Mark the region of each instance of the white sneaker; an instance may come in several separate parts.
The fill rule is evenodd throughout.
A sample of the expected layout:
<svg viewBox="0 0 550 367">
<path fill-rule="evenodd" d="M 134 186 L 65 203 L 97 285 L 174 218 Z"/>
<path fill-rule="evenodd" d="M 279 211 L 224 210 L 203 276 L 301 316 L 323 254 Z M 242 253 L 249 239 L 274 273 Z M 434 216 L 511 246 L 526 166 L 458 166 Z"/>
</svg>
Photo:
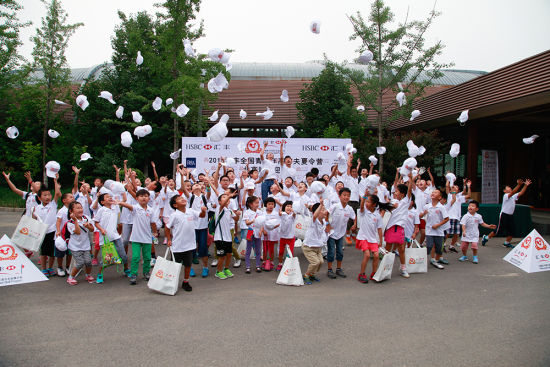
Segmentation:
<svg viewBox="0 0 550 367">
<path fill-rule="evenodd" d="M 432 260 L 430 261 L 433 266 L 439 269 L 444 269 L 444 266 L 439 263 L 434 259 L 430 259 Z"/>
<path fill-rule="evenodd" d="M 212 261 L 211 266 L 212 267 L 216 267 L 218 264 L 218 259 L 216 259 Z"/>
<path fill-rule="evenodd" d="M 240 260 L 235 260 L 233 267 L 235 268 L 239 268 L 241 265 L 241 260 L 239 259 Z"/>
<path fill-rule="evenodd" d="M 57 270 L 57 275 L 60 277 L 64 277 L 66 275 L 65 271 L 61 268 L 58 267 Z"/>
<path fill-rule="evenodd" d="M 400 269 L 400 275 L 405 278 L 409 278 L 410 276 L 406 269 L 402 269 L 401 271 Z"/>
<path fill-rule="evenodd" d="M 155 267 L 154 266 L 156 262 L 156 259 L 154 258 L 152 258 L 150 264 L 151 267 Z"/>
</svg>

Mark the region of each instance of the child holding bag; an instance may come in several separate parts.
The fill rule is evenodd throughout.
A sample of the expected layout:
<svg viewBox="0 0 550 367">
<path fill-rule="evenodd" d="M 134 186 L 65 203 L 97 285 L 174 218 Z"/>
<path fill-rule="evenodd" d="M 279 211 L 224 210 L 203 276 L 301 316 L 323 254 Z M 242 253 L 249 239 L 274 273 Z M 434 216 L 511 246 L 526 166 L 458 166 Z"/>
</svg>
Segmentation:
<svg viewBox="0 0 550 367">
<path fill-rule="evenodd" d="M 277 271 L 281 271 L 283 264 L 283 256 L 287 245 L 293 257 L 294 252 L 295 236 L 295 223 L 296 213 L 294 213 L 292 206 L 292 201 L 286 201 L 282 206 L 282 210 L 280 213 L 281 220 L 280 233 L 280 237 L 278 262 Z"/>
<path fill-rule="evenodd" d="M 256 272 L 261 273 L 261 254 L 262 248 L 260 226 L 256 223 L 256 219 L 259 215 L 258 209 L 260 200 L 255 196 L 249 196 L 246 201 L 246 211 L 244 212 L 242 221 L 247 227 L 246 233 L 245 237 L 247 241 L 245 260 L 246 268 L 245 273 L 250 275 L 250 260 L 252 248 L 254 249 L 256 260 Z"/>
</svg>

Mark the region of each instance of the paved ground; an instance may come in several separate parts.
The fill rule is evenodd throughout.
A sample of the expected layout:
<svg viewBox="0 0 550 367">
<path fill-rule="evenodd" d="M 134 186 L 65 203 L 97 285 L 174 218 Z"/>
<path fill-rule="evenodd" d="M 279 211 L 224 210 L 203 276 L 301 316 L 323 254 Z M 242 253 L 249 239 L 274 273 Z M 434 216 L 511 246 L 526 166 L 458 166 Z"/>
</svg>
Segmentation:
<svg viewBox="0 0 550 367">
<path fill-rule="evenodd" d="M 550 272 L 528 274 L 501 260 L 507 251 L 496 238 L 480 251 L 480 264 L 458 263 L 456 254 L 448 257 L 451 263 L 444 271 L 430 268 L 428 274 L 413 274 L 409 280 L 398 277 L 396 265 L 392 280 L 377 284 L 360 285 L 355 279 L 360 259 L 359 252 L 349 246 L 345 252 L 345 266 L 350 278 L 330 280 L 322 273 L 322 283 L 298 288 L 275 285 L 276 272 L 246 275 L 243 268 L 235 270 L 235 278 L 223 281 L 212 278 L 192 280 L 193 293 L 180 292 L 173 297 L 156 294 L 148 290 L 145 280 L 133 287 L 112 269 L 108 270 L 104 285 L 82 283 L 70 288 L 63 279 L 53 278 L 46 282 L 0 288 L 0 366 L 106 366 L 113 365 L 144 366 L 282 366 L 550 366 Z M 0 234 L 11 234 L 18 219 L 17 213 L 0 213 Z M 298 250 L 304 270 L 304 258 Z"/>
</svg>

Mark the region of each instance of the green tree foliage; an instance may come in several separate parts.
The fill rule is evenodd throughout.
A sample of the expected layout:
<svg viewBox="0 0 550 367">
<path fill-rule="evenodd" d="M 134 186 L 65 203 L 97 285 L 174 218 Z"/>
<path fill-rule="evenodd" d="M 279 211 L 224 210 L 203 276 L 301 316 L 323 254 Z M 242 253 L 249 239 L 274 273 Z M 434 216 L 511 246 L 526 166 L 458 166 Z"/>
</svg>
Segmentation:
<svg viewBox="0 0 550 367">
<path fill-rule="evenodd" d="M 83 23 L 67 24 L 67 14 L 63 9 L 59 0 L 52 0 L 49 2 L 42 0 L 47 8 L 47 14 L 42 19 L 41 27 L 36 29 L 36 35 L 30 39 L 34 42 L 33 55 L 35 68 L 40 69 L 41 75 L 37 81 L 43 92 L 42 101 L 43 105 L 41 114 L 37 116 L 41 119 L 43 129 L 42 136 L 42 166 L 44 167 L 46 160 L 48 136 L 47 132 L 51 123 L 56 120 L 59 121 L 61 117 L 53 112 L 54 99 L 59 98 L 64 99 L 69 96 L 70 80 L 70 71 L 67 66 L 65 52 L 70 38 L 77 28 L 83 25 Z M 47 183 L 47 178 L 43 167 L 43 177 L 44 183 Z"/>
<path fill-rule="evenodd" d="M 296 103 L 296 107 L 298 111 L 298 116 L 302 121 L 300 124 L 300 135 L 309 137 L 320 136 L 337 138 L 348 137 L 357 129 L 360 116 L 354 107 L 354 98 L 351 92 L 350 83 L 347 79 L 337 68 L 336 64 L 326 60 L 324 70 L 308 84 L 304 84 L 304 88 L 300 92 L 300 102 Z"/>
<path fill-rule="evenodd" d="M 440 55 L 444 46 L 441 41 L 427 47 L 425 40 L 425 34 L 439 13 L 432 9 L 425 21 L 405 21 L 401 23 L 394 23 L 394 15 L 383 0 L 375 0 L 372 4 L 368 20 L 359 12 L 349 17 L 354 29 L 351 40 L 359 39 L 362 45 L 356 50 L 360 53 L 368 49 L 373 53 L 373 59 L 369 66 L 369 73 L 343 66 L 339 69 L 349 78 L 354 88 L 358 91 L 360 103 L 364 105 L 366 109 L 375 112 L 375 120 L 368 122 L 378 130 L 378 145 L 384 145 L 385 129 L 390 122 L 404 115 L 408 115 L 413 109 L 413 104 L 415 99 L 422 96 L 426 87 L 432 84 L 432 80 L 442 76 L 441 69 L 451 66 L 437 62 L 436 58 Z M 395 96 L 400 90 L 400 85 L 406 95 L 407 103 L 400 109 L 394 98 L 391 104 L 383 105 L 382 100 L 384 95 L 389 93 Z M 379 156 L 380 168 L 383 169 L 383 157 Z"/>
<path fill-rule="evenodd" d="M 29 141 L 23 141 L 22 146 L 20 160 L 22 167 L 24 171 L 36 172 L 40 172 L 41 156 L 41 151 L 42 149 L 40 144 L 34 144 Z"/>
</svg>

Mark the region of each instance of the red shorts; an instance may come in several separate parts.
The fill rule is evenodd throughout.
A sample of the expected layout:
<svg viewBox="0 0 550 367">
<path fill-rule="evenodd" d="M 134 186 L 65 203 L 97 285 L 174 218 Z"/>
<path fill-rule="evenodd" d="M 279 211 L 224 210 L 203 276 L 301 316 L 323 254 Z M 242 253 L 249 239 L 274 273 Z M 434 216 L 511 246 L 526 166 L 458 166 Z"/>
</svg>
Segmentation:
<svg viewBox="0 0 550 367">
<path fill-rule="evenodd" d="M 377 243 L 372 243 L 365 240 L 356 240 L 356 248 L 362 251 L 367 251 L 378 252 L 379 246 L 379 244 Z"/>
<path fill-rule="evenodd" d="M 384 236 L 385 242 L 388 244 L 404 244 L 404 239 L 405 239 L 403 226 L 402 227 L 395 225 L 385 230 Z"/>
<path fill-rule="evenodd" d="M 99 240 L 100 234 L 99 232 L 94 232 L 93 235 L 94 235 L 93 239 L 94 243 L 94 249 L 96 250 L 100 250 Z"/>
<path fill-rule="evenodd" d="M 282 257 L 284 254 L 286 247 L 286 245 L 288 245 L 291 253 L 294 254 L 294 250 L 295 238 L 280 238 L 279 245 L 279 257 Z"/>
<path fill-rule="evenodd" d="M 419 229 L 425 229 L 426 225 L 426 221 L 424 219 L 420 219 Z"/>
</svg>

